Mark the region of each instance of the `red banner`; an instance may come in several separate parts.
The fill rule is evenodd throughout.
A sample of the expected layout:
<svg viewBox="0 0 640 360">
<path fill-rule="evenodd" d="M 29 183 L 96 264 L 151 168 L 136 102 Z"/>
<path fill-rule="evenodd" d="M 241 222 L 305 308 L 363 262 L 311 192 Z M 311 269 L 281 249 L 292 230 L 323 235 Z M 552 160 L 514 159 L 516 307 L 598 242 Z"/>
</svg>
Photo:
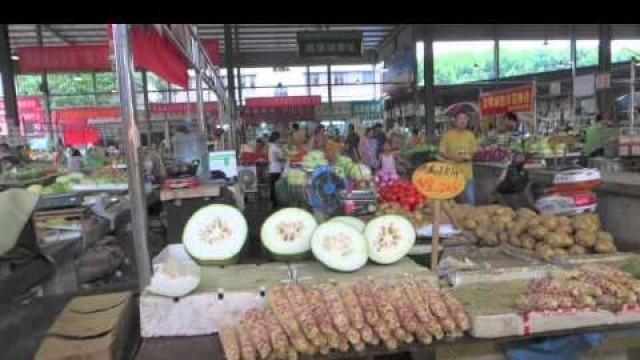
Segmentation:
<svg viewBox="0 0 640 360">
<path fill-rule="evenodd" d="M 44 114 L 44 110 L 42 107 L 40 97 L 32 97 L 18 97 L 18 110 L 20 121 L 20 128 L 21 136 L 43 136 L 45 133 Z M 8 135 L 8 126 L 6 121 L 6 117 L 3 98 L 0 97 L 0 135 Z"/>
<path fill-rule="evenodd" d="M 120 107 L 85 107 L 81 108 L 70 108 L 55 110 L 52 115 L 54 123 L 63 124 L 86 124 L 86 120 L 90 118 L 120 118 L 121 111 Z"/>
<path fill-rule="evenodd" d="M 222 65 L 222 58 L 219 46 L 219 41 L 216 39 L 211 39 L 209 40 L 201 40 L 203 47 L 207 53 L 211 62 L 215 65 Z"/>
<path fill-rule="evenodd" d="M 197 103 L 149 103 L 149 109 L 152 114 L 181 114 L 181 115 L 190 113 L 195 115 L 197 112 Z M 204 102 L 204 109 L 205 113 L 209 113 L 218 114 L 218 102 Z"/>
<path fill-rule="evenodd" d="M 188 88 L 187 61 L 180 52 L 168 38 L 160 34 L 153 26 L 139 25 L 131 27 L 131 41 L 134 60 L 136 67 L 141 67 L 151 71 L 171 83 L 184 88 Z"/>
<path fill-rule="evenodd" d="M 487 93 L 481 93 L 479 101 L 481 112 L 484 115 L 502 114 L 512 112 L 531 111 L 533 108 L 533 86 L 522 86 L 505 90 Z"/>
<path fill-rule="evenodd" d="M 107 44 L 102 45 L 75 45 L 53 46 L 40 47 L 36 46 L 24 47 L 18 48 L 18 68 L 20 73 L 34 73 L 46 71 L 76 71 L 85 70 L 89 71 L 94 70 L 111 70 L 111 65 L 109 59 L 109 48 Z"/>
<path fill-rule="evenodd" d="M 318 96 L 294 96 L 272 97 L 250 98 L 246 98 L 245 103 L 247 108 L 263 107 L 267 108 L 301 106 L 315 106 L 321 104 L 321 96 L 317 95 Z"/>
</svg>

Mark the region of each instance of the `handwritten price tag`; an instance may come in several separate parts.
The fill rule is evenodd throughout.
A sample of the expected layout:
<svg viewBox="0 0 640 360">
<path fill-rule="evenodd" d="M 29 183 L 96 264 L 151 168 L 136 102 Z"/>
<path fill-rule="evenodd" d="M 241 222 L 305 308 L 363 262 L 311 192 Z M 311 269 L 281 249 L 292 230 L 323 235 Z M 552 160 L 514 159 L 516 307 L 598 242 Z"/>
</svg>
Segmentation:
<svg viewBox="0 0 640 360">
<path fill-rule="evenodd" d="M 423 165 L 414 171 L 412 178 L 412 182 L 422 194 L 429 198 L 436 199 L 449 199 L 454 197 L 461 193 L 464 189 L 466 181 L 465 177 L 453 165 L 443 162 L 431 162 Z"/>
</svg>

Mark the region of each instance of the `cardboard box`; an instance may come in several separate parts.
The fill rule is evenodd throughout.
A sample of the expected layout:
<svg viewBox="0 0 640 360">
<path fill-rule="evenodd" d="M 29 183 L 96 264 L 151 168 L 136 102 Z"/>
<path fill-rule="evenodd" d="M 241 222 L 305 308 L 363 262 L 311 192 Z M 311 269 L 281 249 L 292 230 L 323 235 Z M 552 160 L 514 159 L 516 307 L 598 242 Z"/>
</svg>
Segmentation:
<svg viewBox="0 0 640 360">
<path fill-rule="evenodd" d="M 117 360 L 121 359 L 133 328 L 132 323 L 135 317 L 132 294 L 128 292 L 121 292 L 101 295 L 77 297 L 70 301 L 49 330 L 36 355 L 35 360 Z"/>
</svg>

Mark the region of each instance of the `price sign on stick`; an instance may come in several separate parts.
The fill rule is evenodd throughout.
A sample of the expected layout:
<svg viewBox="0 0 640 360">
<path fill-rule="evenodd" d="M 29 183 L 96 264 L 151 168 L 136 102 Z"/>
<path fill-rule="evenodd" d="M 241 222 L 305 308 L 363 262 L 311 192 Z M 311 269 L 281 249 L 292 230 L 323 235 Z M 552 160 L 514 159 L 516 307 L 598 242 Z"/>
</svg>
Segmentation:
<svg viewBox="0 0 640 360">
<path fill-rule="evenodd" d="M 449 199 L 454 197 L 461 193 L 464 189 L 466 182 L 465 176 L 458 171 L 454 165 L 443 162 L 430 162 L 421 166 L 415 170 L 412 176 L 412 182 L 424 196 L 430 199 L 434 199 L 434 216 L 431 249 L 431 262 L 432 270 L 436 270 L 438 262 L 439 232 L 441 205 L 441 200 Z"/>
</svg>

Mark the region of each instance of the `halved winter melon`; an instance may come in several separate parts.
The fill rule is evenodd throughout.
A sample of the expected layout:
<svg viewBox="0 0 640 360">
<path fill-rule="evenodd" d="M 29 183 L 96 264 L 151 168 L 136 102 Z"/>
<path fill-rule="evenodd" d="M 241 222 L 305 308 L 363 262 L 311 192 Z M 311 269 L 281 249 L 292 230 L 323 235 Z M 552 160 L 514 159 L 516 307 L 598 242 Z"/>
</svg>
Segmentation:
<svg viewBox="0 0 640 360">
<path fill-rule="evenodd" d="M 415 243 L 416 237 L 415 229 L 410 221 L 403 217 L 395 215 L 384 215 L 376 218 L 368 222 L 365 229 L 365 236 L 369 257 L 373 261 L 380 264 L 391 264 L 396 262 L 408 254 Z"/>
<path fill-rule="evenodd" d="M 154 274 L 151 279 L 150 284 L 147 289 L 154 294 L 170 297 L 181 297 L 187 295 L 198 287 L 201 278 L 200 269 L 197 265 L 191 262 L 181 262 L 170 257 L 165 263 L 161 263 L 155 266 Z"/>
<path fill-rule="evenodd" d="M 298 208 L 284 208 L 274 213 L 266 219 L 261 228 L 261 241 L 263 245 L 271 254 L 274 259 L 281 261 L 293 261 L 308 258 L 311 249 L 310 240 L 313 233 L 317 226 L 317 222 L 313 215 L 306 211 Z"/>
<path fill-rule="evenodd" d="M 338 217 L 331 218 L 330 221 L 333 222 L 339 222 L 353 227 L 360 232 L 364 231 L 366 225 L 365 222 L 355 217 L 349 216 L 336 216 Z"/>
<path fill-rule="evenodd" d="M 182 237 L 182 241 L 186 251 L 200 264 L 209 265 L 222 265 L 235 262 L 246 241 L 248 230 L 248 225 L 242 213 L 235 207 L 223 204 L 213 204 L 202 208 L 193 214 L 185 226 Z"/>
<path fill-rule="evenodd" d="M 312 235 L 311 244 L 312 251 L 316 259 L 331 269 L 345 272 L 354 271 L 365 265 L 368 259 L 366 242 L 361 232 L 349 225 L 335 221 L 330 221 L 319 226 Z"/>
</svg>

